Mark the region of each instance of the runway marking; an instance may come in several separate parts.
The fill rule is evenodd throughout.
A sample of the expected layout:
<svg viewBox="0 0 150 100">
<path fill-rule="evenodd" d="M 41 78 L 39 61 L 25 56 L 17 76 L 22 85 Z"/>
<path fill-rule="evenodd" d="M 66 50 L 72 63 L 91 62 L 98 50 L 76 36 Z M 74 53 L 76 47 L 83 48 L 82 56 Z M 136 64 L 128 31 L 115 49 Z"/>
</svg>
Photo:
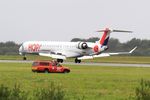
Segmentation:
<svg viewBox="0 0 150 100">
<path fill-rule="evenodd" d="M 90 62 L 85 63 L 83 62 L 79 64 L 77 64 L 73 62 L 65 62 L 62 64 L 67 65 L 67 64 L 70 65 L 78 65 L 91 66 L 107 66 L 120 67 L 150 67 L 150 64 L 130 64 L 116 63 L 88 63 Z M 34 61 L 30 61 L 26 60 L 28 61 L 18 60 L 0 60 L 0 63 L 31 63 Z"/>
<path fill-rule="evenodd" d="M 70 62 L 65 63 L 64 64 L 76 65 L 80 65 L 93 66 L 91 65 L 96 66 L 107 66 L 120 67 L 150 67 L 150 64 L 130 64 L 116 63 L 82 63 L 78 64 Z"/>
</svg>

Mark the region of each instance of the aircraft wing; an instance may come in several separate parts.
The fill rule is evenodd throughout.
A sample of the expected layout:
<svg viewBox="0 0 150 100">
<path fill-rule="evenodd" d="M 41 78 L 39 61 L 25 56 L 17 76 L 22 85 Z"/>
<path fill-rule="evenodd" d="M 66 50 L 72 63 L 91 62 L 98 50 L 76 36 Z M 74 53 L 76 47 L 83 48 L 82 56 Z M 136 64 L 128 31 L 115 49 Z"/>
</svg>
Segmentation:
<svg viewBox="0 0 150 100">
<path fill-rule="evenodd" d="M 66 56 L 64 55 L 55 54 L 47 53 L 39 53 L 40 56 L 44 56 L 53 58 L 58 59 L 66 59 Z"/>
<path fill-rule="evenodd" d="M 86 59 L 91 59 L 101 57 L 106 57 L 114 55 L 119 55 L 130 54 L 138 47 L 134 47 L 131 51 L 127 52 L 123 52 L 109 53 L 102 53 L 98 55 L 86 56 L 78 57 L 79 60 Z"/>
</svg>

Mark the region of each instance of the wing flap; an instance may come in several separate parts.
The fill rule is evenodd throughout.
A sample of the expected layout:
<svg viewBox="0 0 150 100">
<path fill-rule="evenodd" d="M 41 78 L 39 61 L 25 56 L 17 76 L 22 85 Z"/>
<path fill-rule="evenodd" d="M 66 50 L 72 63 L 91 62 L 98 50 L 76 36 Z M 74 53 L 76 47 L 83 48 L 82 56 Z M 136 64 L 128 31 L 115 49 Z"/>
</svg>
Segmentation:
<svg viewBox="0 0 150 100">
<path fill-rule="evenodd" d="M 93 56 L 84 56 L 76 58 L 79 60 L 86 59 L 93 59 Z"/>
<path fill-rule="evenodd" d="M 107 57 L 111 55 L 108 53 L 102 53 L 98 55 L 94 55 L 93 57 L 95 58 L 102 57 Z"/>
<path fill-rule="evenodd" d="M 58 59 L 66 59 L 66 56 L 62 55 L 53 54 L 47 53 L 39 53 L 40 56 L 44 56 L 53 58 Z"/>
</svg>

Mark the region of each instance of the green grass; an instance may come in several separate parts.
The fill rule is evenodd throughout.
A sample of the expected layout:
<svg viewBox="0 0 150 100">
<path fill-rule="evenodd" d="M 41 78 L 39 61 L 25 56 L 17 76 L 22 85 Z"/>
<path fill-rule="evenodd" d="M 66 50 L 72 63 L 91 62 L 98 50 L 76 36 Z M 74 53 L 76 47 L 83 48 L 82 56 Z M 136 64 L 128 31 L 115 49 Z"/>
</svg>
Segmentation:
<svg viewBox="0 0 150 100">
<path fill-rule="evenodd" d="M 106 57 L 98 58 L 87 60 L 82 60 L 82 62 L 94 62 L 109 63 L 128 63 L 143 64 L 150 64 L 150 57 L 148 56 L 112 56 L 110 57 Z M 19 55 L 0 55 L 0 60 L 22 60 L 23 57 Z M 50 60 L 52 59 L 48 57 L 44 57 L 35 55 L 27 55 L 27 59 L 30 60 Z M 67 61 L 75 62 L 74 61 L 74 59 L 72 58 L 68 58 Z"/>
<path fill-rule="evenodd" d="M 21 63 L 0 63 L 0 84 L 3 84 L 10 87 L 10 88 L 14 86 L 14 84 L 19 83 L 25 92 L 26 91 L 30 91 L 34 90 L 39 87 L 45 87 L 45 88 L 53 82 L 61 85 L 67 95 L 67 97 L 73 100 L 75 100 L 76 97 L 80 98 L 84 97 L 85 99 L 86 100 L 122 100 L 129 99 L 129 97 L 134 97 L 135 93 L 135 89 L 139 84 L 139 82 L 142 78 L 146 80 L 149 80 L 150 74 L 150 68 L 143 68 L 123 67 L 111 67 L 87 66 L 83 66 L 77 65 L 79 66 L 71 65 L 64 65 L 70 67 L 71 71 L 72 72 L 68 74 L 48 73 L 50 74 L 40 73 L 35 73 L 31 72 L 31 64 Z"/>
</svg>

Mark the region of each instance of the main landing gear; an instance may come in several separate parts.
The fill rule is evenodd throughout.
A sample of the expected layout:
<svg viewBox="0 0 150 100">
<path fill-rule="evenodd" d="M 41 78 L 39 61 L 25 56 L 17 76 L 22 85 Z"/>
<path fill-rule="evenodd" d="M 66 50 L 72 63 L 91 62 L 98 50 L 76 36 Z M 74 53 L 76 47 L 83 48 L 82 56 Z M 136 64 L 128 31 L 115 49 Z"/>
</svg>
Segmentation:
<svg viewBox="0 0 150 100">
<path fill-rule="evenodd" d="M 57 62 L 59 62 L 63 63 L 63 59 L 57 59 Z"/>
<path fill-rule="evenodd" d="M 63 63 L 63 59 L 57 59 L 58 64 L 59 63 Z M 75 62 L 76 63 L 81 63 L 81 60 L 78 60 L 76 57 Z"/>
<path fill-rule="evenodd" d="M 78 60 L 76 57 L 75 62 L 76 63 L 81 63 L 81 60 Z"/>
</svg>

